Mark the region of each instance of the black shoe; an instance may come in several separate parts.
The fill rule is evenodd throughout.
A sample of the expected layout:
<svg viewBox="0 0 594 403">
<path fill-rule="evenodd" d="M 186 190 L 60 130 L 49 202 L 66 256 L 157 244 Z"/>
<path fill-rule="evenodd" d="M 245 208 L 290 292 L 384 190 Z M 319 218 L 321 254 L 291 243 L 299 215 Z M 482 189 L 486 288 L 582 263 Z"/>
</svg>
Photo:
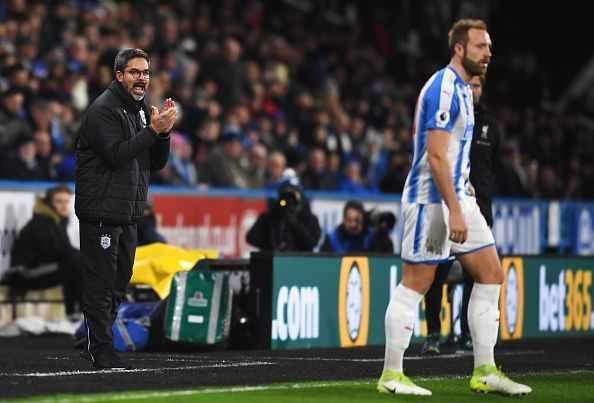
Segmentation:
<svg viewBox="0 0 594 403">
<path fill-rule="evenodd" d="M 96 369 L 132 369 L 131 365 L 125 362 L 111 349 L 107 349 L 106 351 L 91 357 L 91 354 L 86 350 L 82 350 L 79 355 L 84 359 L 91 361 Z"/>
<path fill-rule="evenodd" d="M 426 355 L 435 355 L 440 354 L 440 338 L 439 334 L 430 334 L 427 338 L 422 347 L 420 353 Z"/>
<path fill-rule="evenodd" d="M 90 353 L 85 349 L 84 349 L 80 351 L 80 357 L 88 361 L 92 362 L 92 359 Z"/>
</svg>

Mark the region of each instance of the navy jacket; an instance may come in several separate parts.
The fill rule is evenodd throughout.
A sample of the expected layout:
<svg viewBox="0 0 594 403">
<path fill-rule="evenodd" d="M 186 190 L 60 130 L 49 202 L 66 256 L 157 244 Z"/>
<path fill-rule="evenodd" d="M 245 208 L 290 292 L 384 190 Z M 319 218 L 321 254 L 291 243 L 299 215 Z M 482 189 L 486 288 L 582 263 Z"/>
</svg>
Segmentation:
<svg viewBox="0 0 594 403">
<path fill-rule="evenodd" d="M 157 136 L 149 126 L 150 122 L 150 108 L 142 101 L 135 101 L 119 81 L 113 81 L 108 88 L 92 103 L 82 121 L 78 142 L 75 181 L 76 188 L 75 211 L 80 220 L 103 222 L 115 224 L 128 224 L 137 222 L 142 215 L 146 203 L 150 171 L 162 169 L 167 161 L 169 150 L 169 136 Z"/>
</svg>

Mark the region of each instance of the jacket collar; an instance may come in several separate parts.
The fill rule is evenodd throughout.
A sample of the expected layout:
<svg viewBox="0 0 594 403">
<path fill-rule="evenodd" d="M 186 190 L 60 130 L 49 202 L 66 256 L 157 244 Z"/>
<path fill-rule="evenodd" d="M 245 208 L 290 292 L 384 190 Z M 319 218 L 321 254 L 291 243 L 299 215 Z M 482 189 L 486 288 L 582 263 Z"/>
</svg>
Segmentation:
<svg viewBox="0 0 594 403">
<path fill-rule="evenodd" d="M 118 97 L 125 105 L 128 108 L 133 112 L 136 113 L 141 109 L 144 102 L 144 100 L 136 101 L 126 90 L 123 85 L 123 84 L 116 80 L 113 80 L 109 86 L 108 90 Z"/>
<path fill-rule="evenodd" d="M 34 213 L 45 216 L 51 218 L 58 225 L 62 219 L 54 209 L 49 205 L 45 203 L 41 197 L 37 196 L 35 200 Z"/>
</svg>

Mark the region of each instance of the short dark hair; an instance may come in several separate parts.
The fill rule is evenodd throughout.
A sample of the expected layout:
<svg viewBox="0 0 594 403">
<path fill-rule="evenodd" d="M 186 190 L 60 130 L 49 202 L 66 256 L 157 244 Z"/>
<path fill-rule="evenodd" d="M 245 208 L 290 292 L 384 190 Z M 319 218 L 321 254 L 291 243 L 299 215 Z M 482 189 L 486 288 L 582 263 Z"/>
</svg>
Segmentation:
<svg viewBox="0 0 594 403">
<path fill-rule="evenodd" d="M 119 51 L 115 58 L 114 63 L 114 75 L 118 71 L 124 71 L 127 64 L 131 59 L 140 57 L 145 59 L 150 65 L 150 58 L 148 54 L 144 51 L 140 49 L 129 48 Z"/>
<path fill-rule="evenodd" d="M 351 209 L 355 210 L 359 212 L 364 216 L 365 214 L 364 206 L 363 205 L 360 201 L 356 200 L 349 200 L 345 205 L 343 211 L 343 218 L 346 214 L 346 211 L 350 209 Z"/>
<path fill-rule="evenodd" d="M 72 192 L 70 189 L 67 185 L 62 184 L 62 185 L 55 186 L 47 189 L 45 196 L 43 200 L 47 205 L 52 206 L 53 200 L 55 194 L 64 192 L 70 194 L 71 196 Z"/>
</svg>

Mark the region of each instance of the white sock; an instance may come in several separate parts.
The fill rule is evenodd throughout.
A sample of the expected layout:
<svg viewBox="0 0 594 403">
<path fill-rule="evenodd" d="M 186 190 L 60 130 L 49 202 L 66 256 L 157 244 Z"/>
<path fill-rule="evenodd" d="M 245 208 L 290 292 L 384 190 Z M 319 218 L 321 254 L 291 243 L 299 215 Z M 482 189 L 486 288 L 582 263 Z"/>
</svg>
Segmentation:
<svg viewBox="0 0 594 403">
<path fill-rule="evenodd" d="M 388 369 L 399 372 L 403 370 L 403 356 L 406 349 L 408 348 L 413 331 L 415 312 L 424 295 L 404 286 L 400 283 L 397 287 L 386 311 L 385 318 L 386 347 L 385 352 L 384 370 Z"/>
<path fill-rule="evenodd" d="M 499 284 L 483 284 L 475 283 L 472 290 L 468 307 L 468 323 L 473 343 L 474 363 L 474 369 L 485 364 L 495 365 L 494 356 L 494 348 L 497 340 L 499 324 L 499 311 L 498 307 L 501 285 Z"/>
</svg>

